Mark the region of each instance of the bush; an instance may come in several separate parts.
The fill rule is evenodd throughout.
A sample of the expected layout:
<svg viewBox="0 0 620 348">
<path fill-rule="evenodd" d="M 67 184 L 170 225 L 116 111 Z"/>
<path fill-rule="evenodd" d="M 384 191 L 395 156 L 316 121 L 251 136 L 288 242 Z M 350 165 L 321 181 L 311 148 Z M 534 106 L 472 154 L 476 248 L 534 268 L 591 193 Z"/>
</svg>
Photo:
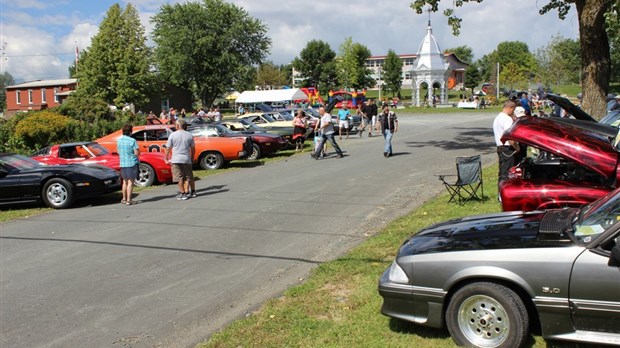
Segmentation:
<svg viewBox="0 0 620 348">
<path fill-rule="evenodd" d="M 28 150 L 20 137 L 15 136 L 15 126 L 29 114 L 21 111 L 8 120 L 0 122 L 0 152 L 8 152 L 27 153 Z"/>
<path fill-rule="evenodd" d="M 68 141 L 67 128 L 71 121 L 70 118 L 51 111 L 39 111 L 30 113 L 20 120 L 15 127 L 15 136 L 21 139 L 26 147 L 33 150 L 55 143 Z"/>
<path fill-rule="evenodd" d="M 72 118 L 76 120 L 84 121 L 88 123 L 92 123 L 96 120 L 113 120 L 114 116 L 111 111 L 106 102 L 97 98 L 76 95 L 72 95 L 55 110 L 61 114 Z"/>
</svg>

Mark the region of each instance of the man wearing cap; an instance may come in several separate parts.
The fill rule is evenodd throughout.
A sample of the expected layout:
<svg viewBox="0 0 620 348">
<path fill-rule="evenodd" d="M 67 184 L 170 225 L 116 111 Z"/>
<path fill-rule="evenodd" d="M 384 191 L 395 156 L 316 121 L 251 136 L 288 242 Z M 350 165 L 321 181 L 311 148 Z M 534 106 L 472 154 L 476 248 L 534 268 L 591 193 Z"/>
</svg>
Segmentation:
<svg viewBox="0 0 620 348">
<path fill-rule="evenodd" d="M 499 162 L 498 181 L 498 186 L 503 180 L 507 179 L 509 170 L 514 164 L 515 157 L 514 156 L 519 150 L 519 144 L 511 140 L 502 142 L 501 139 L 505 131 L 513 125 L 513 117 L 516 106 L 515 102 L 509 100 L 504 103 L 502 111 L 495 117 L 493 124 L 493 129 Z"/>
<path fill-rule="evenodd" d="M 195 145 L 193 137 L 191 133 L 187 132 L 187 124 L 184 120 L 180 119 L 176 121 L 176 131 L 169 135 L 165 148 L 166 162 L 171 164 L 173 179 L 177 181 L 179 192 L 176 200 L 187 200 L 190 196 L 195 197 L 195 191 L 191 192 L 190 187 L 193 181 L 192 161 L 195 151 Z"/>
</svg>

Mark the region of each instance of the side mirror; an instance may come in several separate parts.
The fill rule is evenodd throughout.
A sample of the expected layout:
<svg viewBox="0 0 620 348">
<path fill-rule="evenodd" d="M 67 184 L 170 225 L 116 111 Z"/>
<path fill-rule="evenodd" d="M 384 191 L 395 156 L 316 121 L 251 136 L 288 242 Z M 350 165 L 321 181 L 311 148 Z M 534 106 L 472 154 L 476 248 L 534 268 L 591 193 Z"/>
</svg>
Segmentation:
<svg viewBox="0 0 620 348">
<path fill-rule="evenodd" d="M 620 267 L 620 245 L 617 245 L 612 248 L 610 257 L 608 262 L 608 266 L 619 267 Z"/>
</svg>

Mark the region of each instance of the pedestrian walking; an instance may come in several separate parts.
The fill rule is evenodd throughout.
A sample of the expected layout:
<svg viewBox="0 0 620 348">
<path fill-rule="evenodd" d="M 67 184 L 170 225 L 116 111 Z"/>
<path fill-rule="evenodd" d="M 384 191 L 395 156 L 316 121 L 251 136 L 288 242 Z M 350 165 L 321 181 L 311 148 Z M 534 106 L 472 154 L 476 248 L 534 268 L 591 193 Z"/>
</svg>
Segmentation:
<svg viewBox="0 0 620 348">
<path fill-rule="evenodd" d="M 191 133 L 187 132 L 187 124 L 185 120 L 179 119 L 176 123 L 176 130 L 168 138 L 165 149 L 166 158 L 166 162 L 171 164 L 173 179 L 177 181 L 179 191 L 178 200 L 186 200 L 191 197 L 195 197 L 197 192 L 190 190 L 193 179 L 192 161 L 195 151 L 195 145 L 193 137 Z"/>
<path fill-rule="evenodd" d="M 346 101 L 341 102 L 343 103 L 341 108 L 338 112 L 339 126 L 339 137 L 340 141 L 342 138 L 342 136 L 343 128 L 346 132 L 346 137 L 348 140 L 349 136 L 349 125 L 348 121 L 351 115 L 347 105 L 346 106 Z"/>
<path fill-rule="evenodd" d="M 369 102 L 370 107 L 369 110 L 370 110 L 368 116 L 370 117 L 371 121 L 371 126 L 369 130 L 369 137 L 372 137 L 372 132 L 374 128 L 377 133 L 376 127 L 377 127 L 378 106 L 377 106 L 375 101 L 371 99 Z"/>
<path fill-rule="evenodd" d="M 388 105 L 384 105 L 380 119 L 380 127 L 385 141 L 384 146 L 384 150 L 383 154 L 385 158 L 392 156 L 393 154 L 392 146 L 391 141 L 394 135 L 398 129 L 398 122 L 397 117 L 394 111 L 390 110 Z"/>
<path fill-rule="evenodd" d="M 119 155 L 120 163 L 122 186 L 122 197 L 121 204 L 132 205 L 136 203 L 132 199 L 132 193 L 135 179 L 138 177 L 139 157 L 139 149 L 136 140 L 130 136 L 132 133 L 132 125 L 127 124 L 122 127 L 122 136 L 117 141 L 117 150 Z"/>
<path fill-rule="evenodd" d="M 316 149 L 311 155 L 311 157 L 318 160 L 320 155 L 324 145 L 328 140 L 334 148 L 337 154 L 338 158 L 343 158 L 344 156 L 341 149 L 336 142 L 334 138 L 334 128 L 332 122 L 332 118 L 330 114 L 326 112 L 324 107 L 319 107 L 319 114 L 321 117 L 320 122 L 321 138 L 319 143 Z"/>
</svg>

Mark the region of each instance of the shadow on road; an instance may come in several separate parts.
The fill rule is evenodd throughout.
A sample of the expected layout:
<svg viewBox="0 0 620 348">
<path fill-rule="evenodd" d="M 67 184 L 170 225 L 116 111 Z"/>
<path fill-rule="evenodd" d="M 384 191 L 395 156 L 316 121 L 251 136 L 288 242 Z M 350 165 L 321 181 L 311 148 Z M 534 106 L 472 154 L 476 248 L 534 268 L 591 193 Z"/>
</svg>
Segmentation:
<svg viewBox="0 0 620 348">
<path fill-rule="evenodd" d="M 410 147 L 420 148 L 427 147 L 439 147 L 446 150 L 471 149 L 475 150 L 478 153 L 495 153 L 495 142 L 487 140 L 489 139 L 493 139 L 493 132 L 491 128 L 466 128 L 459 127 L 451 129 L 464 130 L 457 135 L 453 140 L 435 140 L 424 142 L 405 142 L 406 145 Z"/>
</svg>

